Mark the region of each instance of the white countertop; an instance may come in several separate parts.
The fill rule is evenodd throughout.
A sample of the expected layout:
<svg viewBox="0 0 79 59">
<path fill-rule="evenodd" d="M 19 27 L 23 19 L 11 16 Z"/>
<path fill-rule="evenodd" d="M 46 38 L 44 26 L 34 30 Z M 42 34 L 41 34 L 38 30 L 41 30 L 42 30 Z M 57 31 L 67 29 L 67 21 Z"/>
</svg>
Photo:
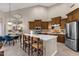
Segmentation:
<svg viewBox="0 0 79 59">
<path fill-rule="evenodd" d="M 50 36 L 52 35 L 48 35 L 38 34 L 26 34 L 26 33 L 23 35 L 28 35 L 32 37 L 36 37 L 46 41 L 52 39 L 56 39 L 58 37 L 54 35 Z"/>
<path fill-rule="evenodd" d="M 41 33 L 53 34 L 60 34 L 65 35 L 65 33 L 61 32 L 57 33 L 49 32 L 43 32 Z"/>
<path fill-rule="evenodd" d="M 62 32 L 58 33 L 54 33 L 48 32 L 46 33 L 53 34 L 61 34 L 65 35 L 66 34 Z"/>
</svg>

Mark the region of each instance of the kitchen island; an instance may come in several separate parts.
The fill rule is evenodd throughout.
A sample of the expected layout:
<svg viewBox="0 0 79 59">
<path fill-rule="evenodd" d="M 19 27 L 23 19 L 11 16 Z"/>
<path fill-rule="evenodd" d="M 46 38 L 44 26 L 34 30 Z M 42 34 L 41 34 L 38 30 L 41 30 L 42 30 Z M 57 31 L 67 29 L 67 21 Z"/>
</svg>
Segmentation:
<svg viewBox="0 0 79 59">
<path fill-rule="evenodd" d="M 37 34 L 26 34 L 26 33 L 23 35 L 29 35 L 31 37 L 37 37 L 41 39 L 42 41 L 43 39 L 43 55 L 46 56 L 54 56 L 57 52 L 57 36 L 53 35 L 52 36 L 50 35 Z"/>
<path fill-rule="evenodd" d="M 57 41 L 57 42 L 64 43 L 65 43 L 65 33 L 63 32 L 57 32 L 59 33 L 53 32 L 42 32 L 39 34 L 50 35 L 54 35 L 58 36 Z"/>
</svg>

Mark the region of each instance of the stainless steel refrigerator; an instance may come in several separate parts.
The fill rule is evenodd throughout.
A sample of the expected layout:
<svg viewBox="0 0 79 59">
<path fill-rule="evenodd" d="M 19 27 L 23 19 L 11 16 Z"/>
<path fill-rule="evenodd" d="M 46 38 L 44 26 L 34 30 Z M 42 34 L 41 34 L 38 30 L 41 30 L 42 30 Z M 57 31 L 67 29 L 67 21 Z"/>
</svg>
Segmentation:
<svg viewBox="0 0 79 59">
<path fill-rule="evenodd" d="M 76 51 L 79 51 L 79 21 L 74 21 L 76 22 L 71 22 L 66 24 L 66 30 L 65 41 L 65 45 L 70 48 Z"/>
</svg>

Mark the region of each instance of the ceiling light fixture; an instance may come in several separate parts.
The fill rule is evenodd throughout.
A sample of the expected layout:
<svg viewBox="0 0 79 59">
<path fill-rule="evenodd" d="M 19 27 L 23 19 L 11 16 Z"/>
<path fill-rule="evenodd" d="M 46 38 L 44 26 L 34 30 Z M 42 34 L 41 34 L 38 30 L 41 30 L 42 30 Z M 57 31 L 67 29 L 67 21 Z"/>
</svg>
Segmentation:
<svg viewBox="0 0 79 59">
<path fill-rule="evenodd" d="M 11 18 L 11 3 L 9 3 L 9 18 L 8 25 L 12 25 Z"/>
</svg>

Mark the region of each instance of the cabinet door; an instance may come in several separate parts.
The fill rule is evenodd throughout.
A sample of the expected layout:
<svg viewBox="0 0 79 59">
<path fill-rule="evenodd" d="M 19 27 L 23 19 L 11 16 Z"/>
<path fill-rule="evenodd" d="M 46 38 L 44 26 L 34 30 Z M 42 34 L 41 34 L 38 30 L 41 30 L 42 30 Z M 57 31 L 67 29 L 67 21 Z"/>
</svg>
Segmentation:
<svg viewBox="0 0 79 59">
<path fill-rule="evenodd" d="M 78 20 L 79 22 L 79 8 L 76 9 L 70 13 L 66 15 L 69 17 L 67 18 L 71 21 L 69 22 L 73 21 L 77 21 Z"/>
<path fill-rule="evenodd" d="M 57 41 L 61 43 L 65 43 L 65 35 L 63 35 L 59 34 L 58 36 L 58 40 Z"/>
<path fill-rule="evenodd" d="M 48 22 L 42 22 L 42 29 L 48 29 Z"/>
<path fill-rule="evenodd" d="M 66 22 L 67 24 L 67 17 L 66 19 L 62 19 L 61 22 L 61 29 L 64 29 L 65 27 Z"/>
<path fill-rule="evenodd" d="M 76 13 L 75 13 L 71 16 L 73 16 L 73 21 L 79 20 L 79 12 L 78 12 Z"/>
<path fill-rule="evenodd" d="M 41 27 L 41 20 L 35 20 L 35 27 Z"/>
<path fill-rule="evenodd" d="M 61 17 L 54 17 L 56 18 L 52 18 L 52 24 L 60 24 L 61 22 Z"/>
<path fill-rule="evenodd" d="M 70 22 L 73 21 L 73 17 L 74 16 L 70 15 L 69 14 L 68 19 Z"/>
<path fill-rule="evenodd" d="M 33 22 L 29 22 L 29 29 L 34 29 L 35 27 L 35 23 Z"/>
</svg>

